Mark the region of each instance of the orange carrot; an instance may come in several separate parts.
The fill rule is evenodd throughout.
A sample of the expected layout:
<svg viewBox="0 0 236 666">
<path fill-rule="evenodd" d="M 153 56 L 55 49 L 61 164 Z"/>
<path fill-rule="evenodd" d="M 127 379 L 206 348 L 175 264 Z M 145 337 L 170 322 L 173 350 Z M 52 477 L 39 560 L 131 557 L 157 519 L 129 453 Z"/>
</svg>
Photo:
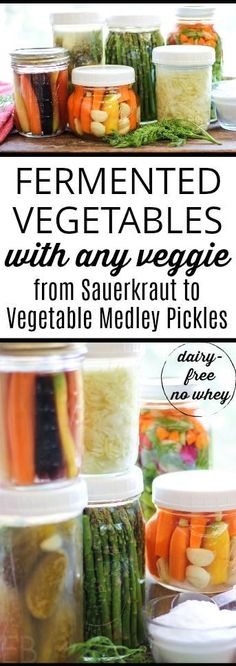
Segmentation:
<svg viewBox="0 0 236 666">
<path fill-rule="evenodd" d="M 157 557 L 155 551 L 156 537 L 158 518 L 158 513 L 156 512 L 151 518 L 146 525 L 145 530 L 146 555 L 146 560 L 148 569 L 151 574 L 157 576 Z"/>
<path fill-rule="evenodd" d="M 156 434 L 157 438 L 161 440 L 162 441 L 169 438 L 169 431 L 166 429 L 160 426 L 156 429 Z"/>
<path fill-rule="evenodd" d="M 169 549 L 170 542 L 175 523 L 175 517 L 170 511 L 160 510 L 158 514 L 157 528 L 156 533 L 156 541 L 155 552 L 158 557 L 163 557 L 164 559 L 168 559 Z"/>
<path fill-rule="evenodd" d="M 169 435 L 169 439 L 176 442 L 179 442 L 180 438 L 180 433 L 177 432 L 179 431 L 170 431 Z"/>
<path fill-rule="evenodd" d="M 193 548 L 200 548 L 202 543 L 202 541 L 205 531 L 205 529 L 208 519 L 204 514 L 192 514 L 191 518 L 190 535 L 190 547 Z"/>
<path fill-rule="evenodd" d="M 56 88 L 57 90 L 57 95 L 59 111 L 60 129 L 65 129 L 67 122 L 67 108 L 68 86 L 68 70 L 61 70 L 58 75 Z"/>
<path fill-rule="evenodd" d="M 84 96 L 84 90 L 82 86 L 77 86 L 74 91 L 74 99 L 73 112 L 74 118 L 80 119 L 81 104 Z"/>
<path fill-rule="evenodd" d="M 203 449 L 208 447 L 209 441 L 208 436 L 206 432 L 205 432 L 197 435 L 196 442 L 196 447 L 199 449 Z"/>
<path fill-rule="evenodd" d="M 103 99 L 105 93 L 105 89 L 103 88 L 96 88 L 94 89 L 92 105 L 92 110 L 100 110 Z"/>
<path fill-rule="evenodd" d="M 191 445 L 195 443 L 197 436 L 197 431 L 192 429 L 191 429 L 187 432 L 186 437 L 186 443 L 189 445 Z"/>
<path fill-rule="evenodd" d="M 131 131 L 136 129 L 137 125 L 137 99 L 135 93 L 131 88 L 129 91 L 129 103 L 131 108 L 131 112 L 129 117 L 130 123 L 130 129 Z"/>
<path fill-rule="evenodd" d="M 81 111 L 80 115 L 81 127 L 82 131 L 86 133 L 86 134 L 90 134 L 91 130 L 91 120 L 92 100 L 92 96 L 85 96 L 82 101 L 81 106 Z"/>
<path fill-rule="evenodd" d="M 41 125 L 40 112 L 36 96 L 31 84 L 29 75 L 23 74 L 21 76 L 21 91 L 27 112 L 28 117 L 32 134 L 37 135 L 41 135 Z"/>
<path fill-rule="evenodd" d="M 31 485 L 34 480 L 34 421 L 35 399 L 35 375 L 32 373 L 13 373 L 10 378 L 9 386 L 8 405 L 8 413 L 7 417 L 8 423 L 10 453 L 11 457 L 12 477 L 17 484 L 22 485 Z"/>
<path fill-rule="evenodd" d="M 229 511 L 224 514 L 224 520 L 228 525 L 229 533 L 230 537 L 232 537 L 236 536 L 236 512 L 234 511 Z"/>
<path fill-rule="evenodd" d="M 119 103 L 125 102 L 129 102 L 129 87 L 126 85 L 121 85 L 123 86 L 119 86 L 119 92 L 120 96 L 119 99 Z"/>
<path fill-rule="evenodd" d="M 172 535 L 170 544 L 169 561 L 169 573 L 171 577 L 180 582 L 184 581 L 187 564 L 188 564 L 187 559 L 186 551 L 189 545 L 190 531 L 188 525 L 184 525 L 183 526 L 181 522 L 175 529 Z"/>
</svg>

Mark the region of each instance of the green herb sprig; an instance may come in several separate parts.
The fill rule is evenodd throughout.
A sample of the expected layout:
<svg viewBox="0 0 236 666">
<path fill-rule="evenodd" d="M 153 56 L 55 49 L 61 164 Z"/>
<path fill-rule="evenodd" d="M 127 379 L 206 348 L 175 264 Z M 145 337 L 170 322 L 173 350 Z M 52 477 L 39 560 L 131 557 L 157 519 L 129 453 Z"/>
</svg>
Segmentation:
<svg viewBox="0 0 236 666">
<path fill-rule="evenodd" d="M 76 661 L 73 663 L 154 663 L 152 658 L 145 646 L 134 649 L 130 649 L 126 647 L 114 645 L 110 639 L 102 636 L 97 636 L 85 642 L 71 646 L 69 652 L 70 656 L 76 657 Z"/>
<path fill-rule="evenodd" d="M 209 142 L 217 145 L 221 145 L 213 136 L 193 122 L 175 119 L 177 120 L 171 120 L 155 121 L 146 125 L 144 125 L 124 136 L 120 136 L 118 132 L 114 132 L 106 137 L 105 141 L 110 145 L 118 148 L 139 147 L 152 144 L 159 142 L 167 141 L 169 146 L 175 147 L 179 147 L 187 143 L 188 140 L 200 140 Z"/>
</svg>

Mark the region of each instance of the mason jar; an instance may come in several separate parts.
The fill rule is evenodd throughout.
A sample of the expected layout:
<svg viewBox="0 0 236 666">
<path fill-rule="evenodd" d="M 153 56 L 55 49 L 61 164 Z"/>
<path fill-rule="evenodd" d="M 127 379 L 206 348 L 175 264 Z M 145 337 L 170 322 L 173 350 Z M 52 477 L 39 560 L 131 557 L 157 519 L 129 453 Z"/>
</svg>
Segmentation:
<svg viewBox="0 0 236 666">
<path fill-rule="evenodd" d="M 146 547 L 148 572 L 163 586 L 182 591 L 197 592 L 212 594 L 230 589 L 236 582 L 236 501 L 235 474 L 213 470 L 203 470 L 165 474 L 156 478 L 153 483 L 153 502 L 158 510 L 146 525 Z"/>
<path fill-rule="evenodd" d="M 115 474 L 127 471 L 137 462 L 138 454 L 139 419 L 139 366 L 141 351 L 140 345 L 133 343 L 88 343 L 88 356 L 84 368 L 84 390 L 85 410 L 84 433 L 84 454 L 82 470 L 83 474 Z"/>
<path fill-rule="evenodd" d="M 86 484 L 81 480 L 76 480 L 56 489 L 52 486 L 45 488 L 26 488 L 20 491 L 15 489 L 0 489 L 0 527 L 1 531 L 0 550 L 0 663 L 63 663 L 68 661 L 68 652 L 71 645 L 83 641 L 83 549 L 82 514 L 87 502 Z"/>
<path fill-rule="evenodd" d="M 152 62 L 152 52 L 155 47 L 164 45 L 164 40 L 161 31 L 161 25 L 159 17 L 156 15 L 151 16 L 147 15 L 120 15 L 109 17 L 108 22 L 109 33 L 106 43 L 105 52 L 106 64 L 131 65 L 135 70 L 136 81 L 135 85 L 135 89 L 140 99 L 141 109 L 141 122 L 151 121 L 156 119 L 156 96 L 155 92 L 156 84 L 156 77 L 155 68 Z"/>
<path fill-rule="evenodd" d="M 28 48 L 26 49 L 17 49 L 11 53 L 11 62 L 14 74 L 14 83 L 15 123 L 19 133 L 34 138 L 55 136 L 62 133 L 65 129 L 67 124 L 68 71 L 69 55 L 68 50 L 61 48 Z"/>
<path fill-rule="evenodd" d="M 86 476 L 88 492 L 88 505 L 83 514 L 84 554 L 85 632 L 85 641 L 94 636 L 105 636 L 116 644 L 134 648 L 139 647 L 144 641 L 144 632 L 142 612 L 144 600 L 145 572 L 145 545 L 144 522 L 140 505 L 140 497 L 143 487 L 142 471 L 134 466 L 130 472 L 115 476 Z"/>
<path fill-rule="evenodd" d="M 103 43 L 104 21 L 102 17 L 97 13 L 93 12 L 60 12 L 51 14 L 51 20 L 53 35 L 54 46 L 58 47 L 62 47 L 68 50 L 70 58 L 69 69 L 69 77 L 71 82 L 71 72 L 76 67 L 102 64 L 103 60 Z"/>
</svg>

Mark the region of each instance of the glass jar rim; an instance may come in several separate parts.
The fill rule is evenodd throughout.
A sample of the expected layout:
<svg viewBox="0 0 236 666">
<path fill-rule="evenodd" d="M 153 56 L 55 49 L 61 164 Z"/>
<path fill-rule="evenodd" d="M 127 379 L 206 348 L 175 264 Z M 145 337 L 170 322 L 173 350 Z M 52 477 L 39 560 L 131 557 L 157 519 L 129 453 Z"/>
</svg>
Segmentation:
<svg viewBox="0 0 236 666">
<path fill-rule="evenodd" d="M 14 342 L 12 349 L 6 348 L 0 346 L 0 372 L 47 372 L 52 373 L 60 371 L 72 371 L 77 368 L 77 364 L 83 361 L 87 351 L 87 347 L 82 344 L 71 343 L 59 348 L 55 347 L 53 348 L 49 347 L 45 348 L 35 346 L 34 350 L 23 348 L 21 350 L 14 348 Z"/>
<path fill-rule="evenodd" d="M 179 22 L 186 20 L 188 22 L 194 21 L 201 22 L 201 18 L 204 21 L 213 20 L 215 13 L 215 6 L 211 4 L 199 4 L 201 5 L 193 4 L 189 4 L 187 5 L 182 5 L 177 8 L 175 13 L 176 17 Z"/>
<path fill-rule="evenodd" d="M 115 28 L 116 29 L 127 30 L 131 29 L 134 30 L 136 29 L 145 30 L 157 28 L 160 28 L 161 23 L 160 19 L 158 15 L 144 15 L 115 15 L 110 17 L 107 22 L 109 29 Z"/>
<path fill-rule="evenodd" d="M 69 57 L 69 52 L 67 49 L 60 47 L 38 47 L 34 48 L 24 48 L 15 50 L 10 53 L 11 61 L 11 65 L 32 65 L 34 66 L 38 64 L 42 65 L 59 64 L 57 65 L 69 63 L 70 55 Z"/>
</svg>

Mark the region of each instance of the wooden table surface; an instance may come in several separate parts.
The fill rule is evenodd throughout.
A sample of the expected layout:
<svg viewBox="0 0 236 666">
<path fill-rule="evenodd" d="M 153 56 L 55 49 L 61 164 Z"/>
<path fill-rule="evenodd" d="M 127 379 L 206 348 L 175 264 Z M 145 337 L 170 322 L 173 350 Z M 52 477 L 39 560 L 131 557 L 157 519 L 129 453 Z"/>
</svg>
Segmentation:
<svg viewBox="0 0 236 666">
<path fill-rule="evenodd" d="M 211 130 L 212 135 L 222 144 L 217 145 L 206 142 L 198 141 L 189 142 L 181 148 L 173 148 L 164 143 L 160 143 L 139 148 L 120 149 L 114 148 L 100 142 L 94 142 L 79 139 L 68 131 L 57 138 L 31 139 L 15 134 L 10 135 L 0 147 L 0 154 L 34 153 L 43 154 L 51 153 L 58 154 L 68 153 L 75 154 L 83 153 L 92 154 L 102 153 L 106 154 L 123 153 L 127 152 L 156 154 L 163 153 L 171 154 L 178 153 L 185 154 L 192 153 L 209 154 L 214 153 L 219 154 L 223 153 L 232 154 L 236 153 L 236 132 L 227 131 L 217 128 Z"/>
</svg>

